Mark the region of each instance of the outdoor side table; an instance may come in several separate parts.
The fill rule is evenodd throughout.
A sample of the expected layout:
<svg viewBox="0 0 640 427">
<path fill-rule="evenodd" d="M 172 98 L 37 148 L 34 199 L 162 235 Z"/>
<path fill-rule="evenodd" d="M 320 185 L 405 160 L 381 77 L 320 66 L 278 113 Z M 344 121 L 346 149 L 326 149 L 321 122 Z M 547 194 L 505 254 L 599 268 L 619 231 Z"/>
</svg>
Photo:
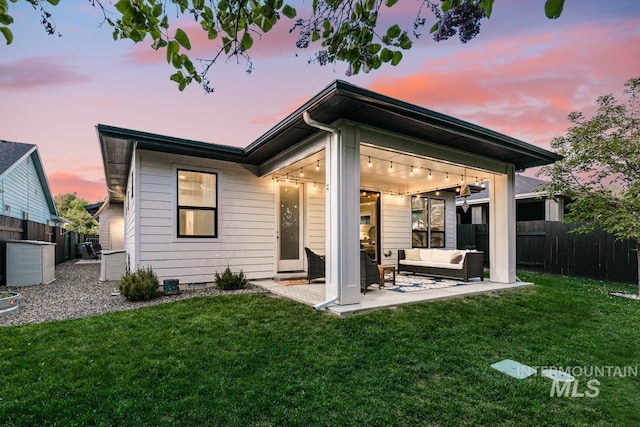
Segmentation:
<svg viewBox="0 0 640 427">
<path fill-rule="evenodd" d="M 386 273 L 392 273 L 392 280 L 391 282 L 394 287 L 395 285 L 396 269 L 395 265 L 378 265 L 378 269 L 380 274 L 380 287 L 384 287 Z"/>
</svg>

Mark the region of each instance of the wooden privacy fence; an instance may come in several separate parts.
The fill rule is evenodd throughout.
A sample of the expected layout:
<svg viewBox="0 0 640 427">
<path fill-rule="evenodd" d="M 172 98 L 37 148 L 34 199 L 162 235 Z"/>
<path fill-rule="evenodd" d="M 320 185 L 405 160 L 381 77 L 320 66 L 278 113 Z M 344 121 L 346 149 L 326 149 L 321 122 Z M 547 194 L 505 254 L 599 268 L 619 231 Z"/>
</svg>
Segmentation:
<svg viewBox="0 0 640 427">
<path fill-rule="evenodd" d="M 617 241 L 614 236 L 601 230 L 585 234 L 572 233 L 580 224 L 566 224 L 561 222 L 541 221 L 516 222 L 516 262 L 519 269 L 533 270 L 553 274 L 594 278 L 599 280 L 616 281 L 637 284 L 638 280 L 637 248 L 634 240 Z M 457 232 L 458 240 L 458 248 L 474 247 L 485 252 L 485 266 L 488 266 L 489 254 L 488 224 L 464 224 L 458 226 Z"/>
</svg>

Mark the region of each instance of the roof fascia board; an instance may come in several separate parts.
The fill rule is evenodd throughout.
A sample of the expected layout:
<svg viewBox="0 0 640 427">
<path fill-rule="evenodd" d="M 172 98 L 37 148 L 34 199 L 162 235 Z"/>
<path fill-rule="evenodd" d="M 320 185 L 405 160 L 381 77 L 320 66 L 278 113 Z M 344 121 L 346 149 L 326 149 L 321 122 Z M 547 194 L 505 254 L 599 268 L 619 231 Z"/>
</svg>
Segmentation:
<svg viewBox="0 0 640 427">
<path fill-rule="evenodd" d="M 366 125 L 358 124 L 360 128 L 360 138 L 362 142 L 403 152 L 410 153 L 451 163 L 456 164 L 464 165 L 496 173 L 505 174 L 507 170 L 507 163 L 498 161 L 492 158 L 474 154 L 472 155 L 466 152 L 437 144 L 428 141 L 402 135 Z"/>
<path fill-rule="evenodd" d="M 248 156 L 253 152 L 268 142 L 270 138 L 288 127 L 294 122 L 298 120 L 302 120 L 303 113 L 306 111 L 312 112 L 314 108 L 335 94 L 339 85 L 340 81 L 334 81 L 333 83 L 326 87 L 319 93 L 269 130 L 244 149 L 245 154 Z"/>
<path fill-rule="evenodd" d="M 58 213 L 50 188 L 46 174 L 44 172 L 44 168 L 36 146 L 35 149 L 32 153 L 33 162 L 36 168 L 36 171 L 48 205 L 51 214 L 57 217 Z"/>
<path fill-rule="evenodd" d="M 548 197 L 549 193 L 545 191 L 539 191 L 541 192 L 524 193 L 520 194 L 516 194 L 516 199 L 527 199 L 544 198 Z"/>
<path fill-rule="evenodd" d="M 244 157 L 244 149 L 236 147 L 179 138 L 127 129 L 119 128 L 100 124 L 96 126 L 99 134 L 115 138 L 137 141 L 141 148 L 172 153 L 176 150 L 193 151 L 195 156 L 205 153 L 217 153 Z"/>
<path fill-rule="evenodd" d="M 276 155 L 259 165 L 258 170 L 258 176 L 263 177 L 292 164 L 297 161 L 316 153 L 326 148 L 327 139 L 330 136 L 324 132 L 319 132 L 284 151 Z"/>
<path fill-rule="evenodd" d="M 537 199 L 547 198 L 549 193 L 543 192 L 538 193 L 532 193 L 516 194 L 515 198 L 516 200 Z M 473 205 L 489 203 L 489 198 L 483 198 L 481 199 L 469 200 L 467 201 L 469 205 Z M 459 201 L 456 201 L 456 205 L 458 206 L 463 204 L 463 200 Z"/>
</svg>

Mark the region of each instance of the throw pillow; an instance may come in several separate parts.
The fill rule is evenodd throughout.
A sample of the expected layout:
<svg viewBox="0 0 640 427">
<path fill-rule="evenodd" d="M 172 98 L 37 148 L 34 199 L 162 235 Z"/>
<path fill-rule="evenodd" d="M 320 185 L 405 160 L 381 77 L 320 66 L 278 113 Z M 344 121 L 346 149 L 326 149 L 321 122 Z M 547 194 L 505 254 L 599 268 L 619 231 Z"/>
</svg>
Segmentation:
<svg viewBox="0 0 640 427">
<path fill-rule="evenodd" d="M 458 264 L 462 262 L 464 258 L 464 255 L 462 254 L 457 254 L 452 257 L 450 261 L 451 264 Z"/>
<path fill-rule="evenodd" d="M 418 249 L 406 249 L 405 252 L 405 259 L 408 261 L 420 261 L 420 250 Z"/>
</svg>

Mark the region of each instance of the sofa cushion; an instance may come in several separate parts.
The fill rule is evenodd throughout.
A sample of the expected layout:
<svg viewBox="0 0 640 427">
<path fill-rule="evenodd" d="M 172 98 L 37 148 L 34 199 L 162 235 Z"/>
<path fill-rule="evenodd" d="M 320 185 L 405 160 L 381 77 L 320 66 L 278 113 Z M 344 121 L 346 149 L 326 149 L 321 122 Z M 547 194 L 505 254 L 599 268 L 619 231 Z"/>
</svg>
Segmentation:
<svg viewBox="0 0 640 427">
<path fill-rule="evenodd" d="M 405 249 L 405 259 L 411 261 L 418 261 L 421 259 L 420 256 L 420 249 Z"/>
<path fill-rule="evenodd" d="M 431 261 L 439 263 L 450 263 L 453 251 L 449 250 L 434 249 L 431 258 L 430 262 Z"/>
<path fill-rule="evenodd" d="M 431 261 L 432 259 L 433 254 L 434 250 L 432 249 L 419 249 L 420 256 L 420 260 L 423 261 Z"/>
<path fill-rule="evenodd" d="M 452 264 L 448 262 L 423 261 L 415 261 L 399 260 L 401 265 L 421 267 L 426 267 L 447 269 L 456 270 L 463 270 L 463 263 L 457 264 Z"/>
</svg>

